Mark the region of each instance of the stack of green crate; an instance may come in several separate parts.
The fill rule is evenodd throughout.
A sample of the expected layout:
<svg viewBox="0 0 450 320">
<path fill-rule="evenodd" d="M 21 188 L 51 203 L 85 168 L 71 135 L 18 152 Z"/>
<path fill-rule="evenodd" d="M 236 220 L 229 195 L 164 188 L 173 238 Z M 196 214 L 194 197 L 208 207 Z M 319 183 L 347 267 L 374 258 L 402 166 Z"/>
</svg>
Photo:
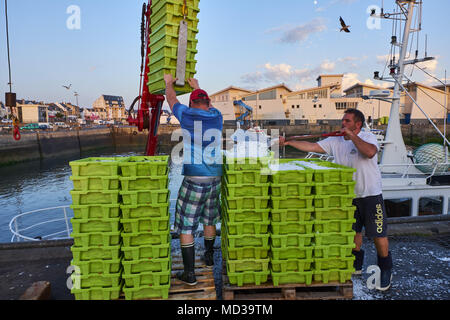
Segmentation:
<svg viewBox="0 0 450 320">
<path fill-rule="evenodd" d="M 295 164 L 295 159 L 283 159 L 279 161 L 280 168 L 276 169 L 276 163 L 271 164 L 272 173 L 271 178 L 271 236 L 270 269 L 272 281 L 275 286 L 290 283 L 300 283 L 311 284 L 313 275 L 313 226 L 312 215 L 314 211 L 313 204 L 313 171 Z M 282 168 L 286 163 L 293 168 L 289 167 Z"/>
<path fill-rule="evenodd" d="M 225 161 L 222 188 L 222 252 L 223 258 L 226 262 L 227 273 L 230 284 L 241 286 L 245 284 L 259 284 L 267 282 L 269 271 L 269 227 L 270 223 L 269 212 L 269 189 L 270 185 L 267 165 L 270 157 L 252 158 L 234 158 L 226 157 Z"/>
<path fill-rule="evenodd" d="M 314 170 L 313 180 L 315 185 L 314 214 L 314 230 L 315 234 L 314 261 L 314 280 L 325 283 L 332 281 L 338 281 L 343 283 L 351 279 L 351 276 L 354 271 L 353 266 L 354 257 L 351 252 L 354 247 L 354 239 L 355 233 L 352 229 L 352 226 L 355 221 L 354 216 L 355 207 L 351 204 L 355 196 L 354 191 L 355 183 L 353 180 L 353 174 L 356 170 L 355 169 L 324 161 L 314 161 L 309 163 L 303 162 L 304 166 L 308 166 Z"/>
<path fill-rule="evenodd" d="M 121 237 L 119 193 L 120 186 L 119 181 L 119 163 L 124 159 L 120 158 L 89 158 L 81 160 L 70 162 L 72 170 L 73 191 L 71 191 L 74 215 L 72 222 L 74 244 L 71 250 L 73 254 L 73 259 L 71 263 L 75 272 L 72 276 L 73 284 L 72 292 L 77 300 L 107 300 L 118 299 L 121 291 Z"/>
<path fill-rule="evenodd" d="M 123 231 L 121 235 L 123 243 L 122 247 L 123 257 L 122 263 L 123 269 L 122 277 L 124 281 L 123 291 L 127 300 L 158 298 L 167 299 L 169 294 L 171 273 L 171 246 L 168 179 L 168 156 L 158 156 L 154 157 L 131 157 L 126 161 L 120 163 L 121 173 L 120 181 L 121 185 L 121 194 L 123 203 L 121 206 Z"/>
<path fill-rule="evenodd" d="M 175 87 L 177 94 L 191 93 L 192 89 L 187 82 L 187 79 L 194 77 L 196 70 L 196 61 L 195 59 L 197 43 L 196 36 L 198 32 L 198 22 L 199 4 L 200 0 L 159 0 L 153 2 L 151 7 L 152 11 L 151 20 L 150 51 L 149 64 L 149 80 L 148 84 L 150 92 L 154 94 L 163 94 L 165 90 L 164 74 L 172 74 L 175 78 L 176 74 L 180 22 L 184 19 L 183 10 L 184 3 L 186 3 L 186 20 L 188 28 L 188 36 L 186 56 L 186 83 L 184 87 Z"/>
</svg>

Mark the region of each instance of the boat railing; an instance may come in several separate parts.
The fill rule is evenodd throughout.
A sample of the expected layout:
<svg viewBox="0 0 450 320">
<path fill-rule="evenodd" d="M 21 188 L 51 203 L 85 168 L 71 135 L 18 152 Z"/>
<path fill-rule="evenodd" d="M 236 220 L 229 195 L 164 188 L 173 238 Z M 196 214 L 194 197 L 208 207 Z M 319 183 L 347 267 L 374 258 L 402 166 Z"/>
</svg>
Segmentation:
<svg viewBox="0 0 450 320">
<path fill-rule="evenodd" d="M 63 239 L 70 239 L 72 230 L 70 220 L 73 215 L 73 212 L 70 206 L 58 206 L 60 207 L 55 207 L 35 210 L 26 212 L 18 215 L 12 218 L 9 224 L 9 228 L 12 234 L 11 242 L 30 241 L 52 240 Z M 29 232 L 36 228 L 62 221 L 64 222 L 65 226 L 64 230 L 45 235 L 41 235 L 34 237 L 23 234 Z M 57 216 L 51 219 L 43 220 L 38 216 L 37 219 L 38 222 L 25 227 L 20 227 L 21 222 L 25 219 L 31 219 L 31 216 L 40 215 L 47 212 L 56 210 L 60 214 L 62 214 L 61 218 Z"/>
</svg>

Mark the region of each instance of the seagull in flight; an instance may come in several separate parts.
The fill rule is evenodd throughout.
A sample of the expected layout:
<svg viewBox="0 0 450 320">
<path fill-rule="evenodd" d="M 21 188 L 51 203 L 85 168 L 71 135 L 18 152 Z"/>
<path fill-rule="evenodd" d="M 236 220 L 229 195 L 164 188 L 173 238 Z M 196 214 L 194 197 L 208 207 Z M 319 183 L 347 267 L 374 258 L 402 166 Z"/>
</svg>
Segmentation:
<svg viewBox="0 0 450 320">
<path fill-rule="evenodd" d="M 344 21 L 342 17 L 340 17 L 340 21 L 342 28 L 341 27 L 340 32 L 345 31 L 346 33 L 350 33 L 350 29 L 349 31 L 350 26 L 346 25 L 346 23 Z"/>
<path fill-rule="evenodd" d="M 67 89 L 68 90 L 70 90 L 71 86 L 73 85 L 71 84 L 68 86 L 63 85 L 63 87 Z"/>
</svg>

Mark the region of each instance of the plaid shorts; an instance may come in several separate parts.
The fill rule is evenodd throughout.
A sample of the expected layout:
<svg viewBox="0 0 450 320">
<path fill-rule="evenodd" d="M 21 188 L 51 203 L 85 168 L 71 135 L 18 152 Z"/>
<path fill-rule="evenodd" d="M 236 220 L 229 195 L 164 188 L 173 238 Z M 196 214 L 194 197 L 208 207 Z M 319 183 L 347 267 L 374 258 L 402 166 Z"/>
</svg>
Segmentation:
<svg viewBox="0 0 450 320">
<path fill-rule="evenodd" d="M 220 222 L 220 199 L 221 182 L 220 180 L 210 183 L 205 184 L 193 182 L 184 178 L 179 191 L 176 207 L 175 222 L 175 232 L 183 234 L 192 234 L 197 230 L 199 223 L 208 226 L 213 226 Z"/>
</svg>

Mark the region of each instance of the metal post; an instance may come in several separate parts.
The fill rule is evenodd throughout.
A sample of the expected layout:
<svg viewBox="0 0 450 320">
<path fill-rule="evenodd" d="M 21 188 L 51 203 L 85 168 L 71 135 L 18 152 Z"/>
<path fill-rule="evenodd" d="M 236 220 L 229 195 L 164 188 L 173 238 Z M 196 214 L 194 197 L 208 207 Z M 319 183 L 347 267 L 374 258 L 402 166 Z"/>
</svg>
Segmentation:
<svg viewBox="0 0 450 320">
<path fill-rule="evenodd" d="M 14 221 L 16 236 L 19 243 L 20 241 L 19 231 L 18 228 L 17 219 L 15 219 Z"/>
</svg>

